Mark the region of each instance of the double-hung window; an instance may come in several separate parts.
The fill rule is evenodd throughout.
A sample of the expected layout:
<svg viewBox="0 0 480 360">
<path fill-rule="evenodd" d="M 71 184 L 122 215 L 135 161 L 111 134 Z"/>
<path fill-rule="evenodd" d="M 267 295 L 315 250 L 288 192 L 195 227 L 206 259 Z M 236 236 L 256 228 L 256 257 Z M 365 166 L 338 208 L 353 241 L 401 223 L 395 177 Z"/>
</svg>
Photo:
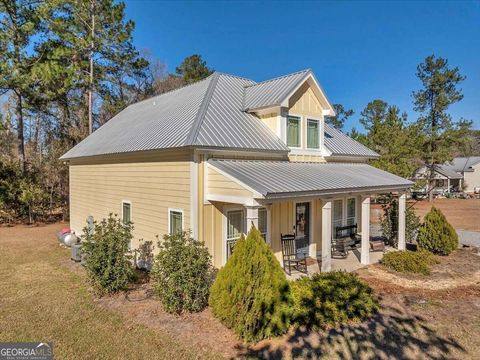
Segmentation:
<svg viewBox="0 0 480 360">
<path fill-rule="evenodd" d="M 301 147 L 301 118 L 296 116 L 288 116 L 287 119 L 287 146 L 297 148 Z"/>
<path fill-rule="evenodd" d="M 181 210 L 175 210 L 169 209 L 169 233 L 172 235 L 180 233 L 183 231 L 183 211 Z"/>
<path fill-rule="evenodd" d="M 318 120 L 312 119 L 307 119 L 307 148 L 310 149 L 319 149 L 319 140 L 320 130 L 319 132 L 320 125 Z"/>
</svg>

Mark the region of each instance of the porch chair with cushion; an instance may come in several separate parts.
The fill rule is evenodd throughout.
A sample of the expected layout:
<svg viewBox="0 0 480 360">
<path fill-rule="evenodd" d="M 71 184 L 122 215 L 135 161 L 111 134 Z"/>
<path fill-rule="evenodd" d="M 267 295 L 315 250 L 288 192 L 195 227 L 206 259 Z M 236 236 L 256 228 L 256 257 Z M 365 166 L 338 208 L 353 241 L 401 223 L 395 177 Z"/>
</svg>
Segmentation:
<svg viewBox="0 0 480 360">
<path fill-rule="evenodd" d="M 282 250 L 283 266 L 284 270 L 291 276 L 291 268 L 295 269 L 301 272 L 307 273 L 307 266 L 306 257 L 298 257 L 295 235 L 291 234 L 281 234 L 281 242 Z"/>
</svg>

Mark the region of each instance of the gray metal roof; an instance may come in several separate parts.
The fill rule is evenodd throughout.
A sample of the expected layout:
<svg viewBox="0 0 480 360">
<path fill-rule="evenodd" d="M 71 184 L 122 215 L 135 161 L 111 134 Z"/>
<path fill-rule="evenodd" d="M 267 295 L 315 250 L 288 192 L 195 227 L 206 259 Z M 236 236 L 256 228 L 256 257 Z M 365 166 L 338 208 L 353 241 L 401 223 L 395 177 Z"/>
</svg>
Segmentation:
<svg viewBox="0 0 480 360">
<path fill-rule="evenodd" d="M 459 179 L 463 178 L 463 176 L 455 171 L 453 167 L 449 165 L 435 165 L 434 167 L 435 171 L 436 171 L 441 174 L 448 178 L 453 179 Z"/>
<path fill-rule="evenodd" d="M 256 191 L 268 199 L 296 196 L 306 196 L 325 195 L 345 192 L 366 191 L 390 191 L 410 188 L 415 183 L 392 174 L 365 164 L 331 163 L 310 163 L 278 161 L 229 160 L 209 159 L 209 164 L 235 178 Z"/>
<path fill-rule="evenodd" d="M 192 146 L 204 146 L 287 152 L 288 148 L 276 135 L 272 133 L 260 119 L 241 110 L 244 87 L 256 82 L 216 72 L 204 80 L 129 106 L 118 114 L 73 148 L 63 155 L 60 159 L 68 159 L 88 156 Z"/>
<path fill-rule="evenodd" d="M 288 147 L 256 116 L 247 112 L 241 111 L 244 92 L 244 87 L 253 83 L 253 81 L 226 74 L 220 74 L 217 78 L 216 83 L 203 118 L 199 123 L 199 130 L 196 139 L 192 139 L 192 145 L 198 146 L 255 149 L 264 149 L 280 151 L 288 151 Z"/>
<path fill-rule="evenodd" d="M 378 158 L 380 155 L 350 137 L 339 130 L 336 129 L 325 124 L 325 128 L 324 143 L 327 148 L 331 151 L 333 156 L 357 156 L 373 158 Z"/>
<path fill-rule="evenodd" d="M 297 87 L 312 73 L 310 69 L 306 69 L 301 71 L 276 78 L 265 81 L 257 84 L 253 84 L 245 88 L 245 98 L 243 106 L 244 111 L 280 105 L 283 100 Z"/>
<path fill-rule="evenodd" d="M 472 156 L 470 157 L 460 157 L 454 158 L 452 162 L 448 163 L 446 163 L 442 166 L 449 166 L 454 170 L 452 171 L 461 172 L 470 172 L 474 170 L 471 167 L 479 163 L 480 163 L 480 156 Z"/>
<path fill-rule="evenodd" d="M 276 101 L 287 95 L 311 74 L 310 69 L 257 84 L 251 80 L 217 72 L 201 81 L 129 106 L 114 117 L 62 156 L 62 160 L 80 157 L 172 148 L 191 147 L 207 147 L 276 152 L 288 152 L 289 148 L 255 115 L 242 110 L 246 100 L 253 101 L 257 104 L 265 104 Z M 374 157 L 378 155 L 339 131 L 326 126 L 325 133 L 325 146 L 335 155 Z"/>
</svg>

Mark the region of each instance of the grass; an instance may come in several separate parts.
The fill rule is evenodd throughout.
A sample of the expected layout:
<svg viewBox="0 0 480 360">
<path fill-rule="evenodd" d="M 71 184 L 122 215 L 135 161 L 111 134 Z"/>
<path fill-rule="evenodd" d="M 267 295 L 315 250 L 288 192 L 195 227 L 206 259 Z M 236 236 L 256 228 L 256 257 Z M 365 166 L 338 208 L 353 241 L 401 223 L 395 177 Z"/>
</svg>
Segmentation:
<svg viewBox="0 0 480 360">
<path fill-rule="evenodd" d="M 202 353 L 181 343 L 166 333 L 127 322 L 122 316 L 97 305 L 85 282 L 83 275 L 68 268 L 68 250 L 59 247 L 54 240 L 32 239 L 28 242 L 9 237 L 8 229 L 0 229 L 0 341 L 51 341 L 54 345 L 54 357 L 60 359 L 140 359 L 181 358 L 186 359 L 219 357 L 211 353 Z"/>
</svg>

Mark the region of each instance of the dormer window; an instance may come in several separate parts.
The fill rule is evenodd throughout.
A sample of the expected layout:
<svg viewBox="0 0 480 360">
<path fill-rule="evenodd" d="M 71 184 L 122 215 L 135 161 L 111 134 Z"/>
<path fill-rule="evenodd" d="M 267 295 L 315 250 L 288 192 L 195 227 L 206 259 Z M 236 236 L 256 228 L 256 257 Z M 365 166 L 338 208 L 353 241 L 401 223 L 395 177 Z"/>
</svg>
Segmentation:
<svg viewBox="0 0 480 360">
<path fill-rule="evenodd" d="M 292 148 L 300 148 L 301 146 L 301 118 L 296 116 L 288 116 L 287 119 L 287 146 L 291 147 Z"/>
<path fill-rule="evenodd" d="M 319 120 L 311 119 L 307 119 L 307 148 L 310 149 L 319 149 L 320 145 L 320 127 Z"/>
</svg>

